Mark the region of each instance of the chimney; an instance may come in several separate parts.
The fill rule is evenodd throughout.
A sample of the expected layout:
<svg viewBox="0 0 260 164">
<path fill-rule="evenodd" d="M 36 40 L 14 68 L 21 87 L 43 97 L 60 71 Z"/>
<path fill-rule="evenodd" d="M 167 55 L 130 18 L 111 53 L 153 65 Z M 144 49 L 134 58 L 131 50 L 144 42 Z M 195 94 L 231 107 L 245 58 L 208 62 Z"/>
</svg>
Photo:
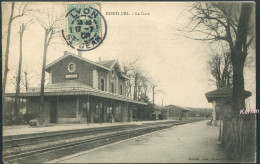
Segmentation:
<svg viewBox="0 0 260 164">
<path fill-rule="evenodd" d="M 78 51 L 78 56 L 82 57 L 82 51 Z"/>
<path fill-rule="evenodd" d="M 101 57 L 99 57 L 99 63 L 101 61 Z"/>
</svg>

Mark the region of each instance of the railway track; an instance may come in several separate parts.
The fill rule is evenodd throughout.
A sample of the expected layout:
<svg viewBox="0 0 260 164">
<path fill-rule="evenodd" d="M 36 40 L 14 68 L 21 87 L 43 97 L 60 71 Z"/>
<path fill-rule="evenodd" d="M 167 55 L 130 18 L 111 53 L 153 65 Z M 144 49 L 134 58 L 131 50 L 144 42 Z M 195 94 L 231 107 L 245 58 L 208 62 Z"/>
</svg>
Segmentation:
<svg viewBox="0 0 260 164">
<path fill-rule="evenodd" d="M 174 126 L 192 122 L 192 121 L 170 121 L 168 122 L 157 123 L 138 125 L 140 126 L 123 126 L 108 128 L 89 129 L 85 131 L 69 131 L 67 134 L 63 133 L 61 134 L 55 133 L 49 136 L 45 134 L 44 136 L 29 137 L 29 140 L 32 140 L 31 145 L 27 140 L 26 142 L 26 137 L 21 138 L 19 148 L 23 148 L 27 146 L 38 145 L 42 144 L 44 142 L 49 142 L 50 144 L 46 146 L 39 146 L 31 149 L 19 151 L 12 151 L 8 152 L 7 150 L 13 148 L 9 146 L 14 145 L 14 143 L 19 144 L 19 139 L 15 139 L 13 144 L 11 140 L 4 140 L 4 144 L 8 145 L 4 148 L 4 161 L 7 163 L 42 163 L 59 158 L 94 148 L 105 145 L 110 144 L 122 140 L 153 132 L 164 129 Z"/>
</svg>

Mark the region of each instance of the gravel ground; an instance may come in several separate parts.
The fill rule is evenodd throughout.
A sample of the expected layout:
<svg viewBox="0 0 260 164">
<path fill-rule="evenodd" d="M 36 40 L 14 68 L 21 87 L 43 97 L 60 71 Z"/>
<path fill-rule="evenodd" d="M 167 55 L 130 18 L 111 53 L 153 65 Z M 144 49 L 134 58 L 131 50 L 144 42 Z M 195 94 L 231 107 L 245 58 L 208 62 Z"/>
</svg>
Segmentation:
<svg viewBox="0 0 260 164">
<path fill-rule="evenodd" d="M 59 160 L 55 160 L 56 162 L 67 163 L 136 163 L 134 162 L 143 163 L 214 163 L 233 162 L 226 160 L 225 155 L 222 149 L 220 148 L 218 138 L 218 133 L 219 127 L 211 126 L 206 126 L 206 121 L 199 121 L 201 122 L 196 122 L 177 126 L 150 134 L 122 142 L 117 144 L 113 144 L 100 149 L 96 149 L 96 151 L 87 151 L 84 155 L 81 151 L 80 155 L 76 154 L 68 159 L 62 158 Z"/>
</svg>

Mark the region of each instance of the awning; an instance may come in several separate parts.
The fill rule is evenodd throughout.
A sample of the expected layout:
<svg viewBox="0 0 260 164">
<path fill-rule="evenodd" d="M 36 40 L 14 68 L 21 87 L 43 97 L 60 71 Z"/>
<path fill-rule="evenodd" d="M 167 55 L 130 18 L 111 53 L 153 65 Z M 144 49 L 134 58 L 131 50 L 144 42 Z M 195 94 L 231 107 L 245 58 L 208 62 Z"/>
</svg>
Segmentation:
<svg viewBox="0 0 260 164">
<path fill-rule="evenodd" d="M 214 100 L 222 98 L 228 98 L 232 99 L 233 95 L 233 88 L 231 87 L 232 88 L 227 87 L 223 87 L 225 88 L 222 88 L 208 92 L 205 95 L 208 101 L 208 102 L 212 102 Z M 251 96 L 251 92 L 244 90 L 244 97 L 245 99 Z"/>
<path fill-rule="evenodd" d="M 60 96 L 79 95 L 89 95 L 94 96 L 111 99 L 128 102 L 137 104 L 146 105 L 147 105 L 147 103 L 139 101 L 133 100 L 130 98 L 125 96 L 107 92 L 99 90 L 93 88 L 80 83 L 72 80 L 61 83 L 54 84 L 50 85 L 47 85 L 45 88 L 44 96 Z M 40 95 L 40 88 L 32 88 L 30 91 L 21 93 L 17 96 L 21 98 L 34 97 L 39 97 Z M 15 97 L 15 93 L 6 93 L 5 96 L 8 97 Z"/>
</svg>

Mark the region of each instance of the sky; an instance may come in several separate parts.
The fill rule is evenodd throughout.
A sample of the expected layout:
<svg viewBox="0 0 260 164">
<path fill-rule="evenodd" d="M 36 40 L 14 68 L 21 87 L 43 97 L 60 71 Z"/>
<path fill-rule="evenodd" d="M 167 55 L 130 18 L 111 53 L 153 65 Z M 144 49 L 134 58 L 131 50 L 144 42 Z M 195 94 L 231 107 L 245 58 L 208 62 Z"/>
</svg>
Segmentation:
<svg viewBox="0 0 260 164">
<path fill-rule="evenodd" d="M 81 56 L 94 61 L 98 61 L 100 56 L 102 60 L 111 60 L 116 59 L 121 63 L 126 60 L 132 60 L 138 57 L 143 70 L 152 79 L 158 82 L 158 92 L 155 96 L 155 103 L 159 105 L 168 105 L 172 104 L 187 107 L 202 107 L 211 108 L 212 104 L 207 102 L 205 93 L 217 88 L 209 83 L 210 73 L 207 67 L 207 61 L 212 51 L 206 43 L 185 38 L 180 30 L 183 24 L 185 24 L 189 21 L 188 16 L 185 11 L 190 3 L 184 2 L 103 2 L 101 11 L 107 23 L 107 36 L 101 45 L 97 48 L 91 51 L 83 52 Z M 28 72 L 30 86 L 34 86 L 39 85 L 42 63 L 43 51 L 44 31 L 36 20 L 24 33 L 23 46 L 23 70 Z M 14 92 L 14 84 L 12 84 L 17 71 L 19 55 L 19 37 L 18 33 L 19 25 L 22 21 L 27 21 L 29 18 L 15 20 L 12 27 L 11 43 L 9 61 L 9 67 L 10 71 L 7 81 L 7 92 Z M 59 17 L 65 18 L 67 2 L 38 2 L 36 3 L 30 3 L 28 7 L 40 10 L 39 17 L 44 18 L 45 13 L 52 11 Z M 53 40 L 56 43 L 49 47 L 47 57 L 47 65 L 63 55 L 64 51 L 68 51 L 77 54 L 78 52 L 68 46 L 62 37 Z M 245 89 L 252 92 L 252 96 L 248 99 L 251 108 L 255 106 L 255 67 L 245 69 Z M 2 10 L 3 31 L 2 44 L 2 54 L 5 54 L 7 27 L 8 20 L 10 15 L 10 3 L 4 3 Z M 132 15 L 107 15 L 106 12 L 127 12 Z M 16 4 L 15 11 L 15 15 L 19 10 L 19 3 Z M 135 13 L 149 13 L 149 15 L 135 15 Z M 62 28 L 65 27 L 65 19 L 63 19 Z M 29 17 L 35 20 L 35 15 Z M 152 98 L 151 91 L 148 96 Z"/>
</svg>

